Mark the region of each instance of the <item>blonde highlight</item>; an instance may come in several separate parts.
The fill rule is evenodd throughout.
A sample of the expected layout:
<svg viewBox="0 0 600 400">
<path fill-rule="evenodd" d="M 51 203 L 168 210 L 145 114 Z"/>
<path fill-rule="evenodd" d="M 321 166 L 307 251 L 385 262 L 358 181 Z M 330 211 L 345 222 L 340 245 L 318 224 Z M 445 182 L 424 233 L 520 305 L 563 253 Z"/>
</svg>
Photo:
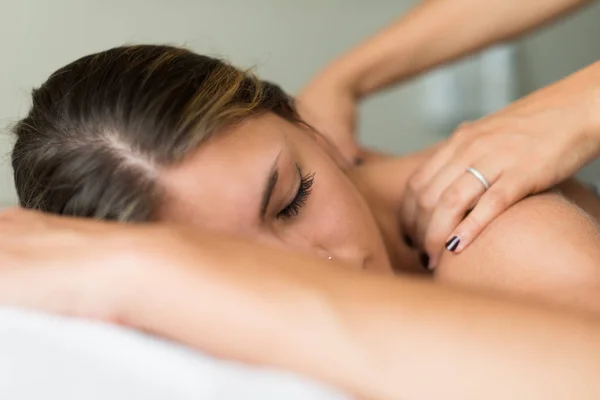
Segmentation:
<svg viewBox="0 0 600 400">
<path fill-rule="evenodd" d="M 156 174 L 163 168 L 181 161 L 212 135 L 223 127 L 266 112 L 273 112 L 292 122 L 300 122 L 292 100 L 277 86 L 259 79 L 250 71 L 240 70 L 220 60 L 196 54 L 184 49 L 166 46 L 131 46 L 112 49 L 82 58 L 57 71 L 40 88 L 33 91 L 33 105 L 28 115 L 14 129 L 17 139 L 12 155 L 15 181 L 21 206 L 60 214 L 126 221 L 151 221 L 164 198 Z"/>
</svg>

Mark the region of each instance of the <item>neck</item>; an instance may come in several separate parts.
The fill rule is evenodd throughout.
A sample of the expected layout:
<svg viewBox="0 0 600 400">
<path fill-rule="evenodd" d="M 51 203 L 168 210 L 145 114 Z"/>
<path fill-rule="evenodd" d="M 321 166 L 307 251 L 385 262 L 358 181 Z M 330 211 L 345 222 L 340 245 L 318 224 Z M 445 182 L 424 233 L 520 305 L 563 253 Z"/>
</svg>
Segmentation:
<svg viewBox="0 0 600 400">
<path fill-rule="evenodd" d="M 407 247 L 402 238 L 402 232 L 400 231 L 399 214 L 406 182 L 414 168 L 415 160 L 413 156 L 407 157 L 390 157 L 378 154 L 370 153 L 362 164 L 348 170 L 347 174 L 367 202 L 382 236 L 391 264 L 396 271 L 422 273 L 424 271 L 418 262 L 418 254 Z M 394 182 L 390 182 L 389 176 L 395 176 Z"/>
</svg>

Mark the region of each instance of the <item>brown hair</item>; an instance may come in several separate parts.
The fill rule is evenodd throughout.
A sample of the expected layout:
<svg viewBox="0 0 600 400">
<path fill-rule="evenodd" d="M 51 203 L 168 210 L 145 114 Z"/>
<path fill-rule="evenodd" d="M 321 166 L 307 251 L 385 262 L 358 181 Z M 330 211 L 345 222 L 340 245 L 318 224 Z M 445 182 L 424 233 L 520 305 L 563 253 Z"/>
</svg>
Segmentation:
<svg viewBox="0 0 600 400">
<path fill-rule="evenodd" d="M 273 112 L 290 121 L 300 122 L 292 101 L 278 86 L 257 79 L 252 74 L 239 70 L 220 60 L 196 54 L 181 48 L 147 45 L 117 48 L 84 57 L 56 71 L 40 88 L 33 90 L 33 105 L 28 115 L 13 128 L 17 138 L 12 155 L 15 182 L 21 206 L 59 214 L 124 221 L 148 221 L 154 218 L 163 196 L 157 177 L 162 168 L 179 162 L 220 128 L 265 112 Z"/>
</svg>

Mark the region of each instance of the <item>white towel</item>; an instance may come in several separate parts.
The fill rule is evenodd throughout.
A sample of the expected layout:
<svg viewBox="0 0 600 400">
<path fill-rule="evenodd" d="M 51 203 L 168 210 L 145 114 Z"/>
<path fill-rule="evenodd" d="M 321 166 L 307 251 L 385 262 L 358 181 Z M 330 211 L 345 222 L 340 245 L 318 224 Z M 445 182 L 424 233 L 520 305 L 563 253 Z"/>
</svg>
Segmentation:
<svg viewBox="0 0 600 400">
<path fill-rule="evenodd" d="M 83 320 L 72 319 L 25 311 L 0 308 L 0 399 L 21 400 L 55 399 L 66 400 L 126 400 L 141 399 L 248 400 L 340 400 L 346 397 L 319 385 L 290 374 L 251 367 L 212 358 L 178 345 L 119 327 Z"/>
</svg>

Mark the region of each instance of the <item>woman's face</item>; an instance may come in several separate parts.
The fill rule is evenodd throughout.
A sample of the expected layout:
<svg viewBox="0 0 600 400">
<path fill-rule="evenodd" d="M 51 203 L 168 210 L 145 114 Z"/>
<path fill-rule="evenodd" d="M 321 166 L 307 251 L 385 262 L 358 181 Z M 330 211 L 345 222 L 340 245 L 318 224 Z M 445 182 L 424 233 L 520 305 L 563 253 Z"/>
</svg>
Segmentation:
<svg viewBox="0 0 600 400">
<path fill-rule="evenodd" d="M 160 217 L 164 220 L 217 230 L 223 233 L 246 237 L 275 246 L 313 254 L 324 259 L 342 260 L 358 268 L 392 272 L 378 228 L 367 205 L 352 183 L 333 160 L 331 150 L 313 131 L 300 125 L 291 123 L 273 114 L 266 114 L 229 128 L 215 135 L 182 163 L 167 170 L 162 177 L 162 183 L 166 188 L 169 197 Z"/>
</svg>

